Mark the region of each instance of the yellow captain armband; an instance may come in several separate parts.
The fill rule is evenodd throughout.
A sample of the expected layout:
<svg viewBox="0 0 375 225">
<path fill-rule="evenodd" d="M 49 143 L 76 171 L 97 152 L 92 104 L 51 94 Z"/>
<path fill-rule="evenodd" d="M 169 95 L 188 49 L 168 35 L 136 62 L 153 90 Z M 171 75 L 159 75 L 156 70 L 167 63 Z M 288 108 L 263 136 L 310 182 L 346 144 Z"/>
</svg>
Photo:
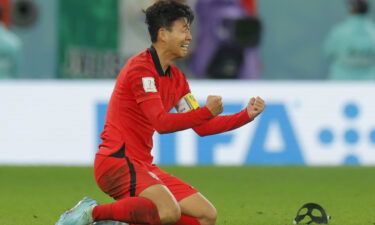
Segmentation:
<svg viewBox="0 0 375 225">
<path fill-rule="evenodd" d="M 194 97 L 191 93 L 187 93 L 183 98 L 179 99 L 181 100 L 177 103 L 176 108 L 177 112 L 182 113 L 191 111 L 196 109 L 199 108 L 199 104 L 198 103 Z"/>
</svg>

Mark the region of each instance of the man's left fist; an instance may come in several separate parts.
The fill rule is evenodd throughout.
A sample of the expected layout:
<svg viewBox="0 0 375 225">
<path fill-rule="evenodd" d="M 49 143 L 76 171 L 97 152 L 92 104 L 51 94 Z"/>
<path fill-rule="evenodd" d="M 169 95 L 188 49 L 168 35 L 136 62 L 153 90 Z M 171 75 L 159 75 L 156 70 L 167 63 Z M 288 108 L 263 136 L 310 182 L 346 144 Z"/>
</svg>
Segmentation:
<svg viewBox="0 0 375 225">
<path fill-rule="evenodd" d="M 250 100 L 246 108 L 247 108 L 247 111 L 250 118 L 253 119 L 259 115 L 264 109 L 266 106 L 264 100 L 258 96 L 259 97 L 254 98 L 254 97 L 250 99 Z"/>
</svg>

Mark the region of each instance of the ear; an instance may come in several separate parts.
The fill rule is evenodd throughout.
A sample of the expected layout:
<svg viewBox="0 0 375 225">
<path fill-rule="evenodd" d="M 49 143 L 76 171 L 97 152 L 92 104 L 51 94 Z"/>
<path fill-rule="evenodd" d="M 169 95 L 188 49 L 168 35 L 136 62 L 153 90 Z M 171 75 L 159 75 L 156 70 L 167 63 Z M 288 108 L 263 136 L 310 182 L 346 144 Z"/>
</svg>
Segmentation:
<svg viewBox="0 0 375 225">
<path fill-rule="evenodd" d="M 167 42 L 168 38 L 168 30 L 165 28 L 160 28 L 158 32 L 158 40 L 163 42 Z"/>
</svg>

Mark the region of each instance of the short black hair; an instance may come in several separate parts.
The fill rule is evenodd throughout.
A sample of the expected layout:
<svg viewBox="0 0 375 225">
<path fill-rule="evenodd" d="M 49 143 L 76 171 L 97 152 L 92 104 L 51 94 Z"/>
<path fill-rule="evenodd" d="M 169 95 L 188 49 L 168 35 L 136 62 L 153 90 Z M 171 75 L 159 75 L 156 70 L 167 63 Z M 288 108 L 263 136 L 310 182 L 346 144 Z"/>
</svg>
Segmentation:
<svg viewBox="0 0 375 225">
<path fill-rule="evenodd" d="M 148 26 L 148 29 L 152 43 L 155 43 L 157 40 L 158 32 L 160 28 L 166 28 L 170 30 L 171 27 L 175 21 L 186 17 L 188 23 L 191 24 L 194 19 L 194 14 L 192 10 L 189 6 L 176 1 L 177 0 L 159 0 L 145 10 L 146 18 L 145 22 Z"/>
<path fill-rule="evenodd" d="M 349 0 L 349 6 L 350 10 L 351 10 L 358 14 L 366 14 L 369 10 L 369 3 L 365 0 Z"/>
</svg>

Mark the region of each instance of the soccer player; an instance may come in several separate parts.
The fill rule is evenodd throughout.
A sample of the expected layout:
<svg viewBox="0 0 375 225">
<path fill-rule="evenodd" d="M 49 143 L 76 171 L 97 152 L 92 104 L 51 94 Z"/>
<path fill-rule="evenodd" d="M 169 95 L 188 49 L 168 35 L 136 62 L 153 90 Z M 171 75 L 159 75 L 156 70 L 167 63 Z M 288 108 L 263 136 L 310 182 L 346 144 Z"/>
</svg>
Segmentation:
<svg viewBox="0 0 375 225">
<path fill-rule="evenodd" d="M 94 200 L 86 197 L 73 208 L 62 215 L 56 225 L 84 225 L 107 220 L 124 222 L 131 224 L 144 224 L 157 225 L 166 224 L 189 225 L 211 225 L 215 224 L 217 213 L 213 205 L 197 190 L 182 180 L 167 173 L 152 163 L 153 158 L 150 153 L 153 145 L 152 138 L 155 131 L 163 134 L 192 128 L 201 136 L 216 134 L 235 129 L 251 121 L 262 112 L 265 107 L 264 101 L 259 97 L 251 98 L 246 108 L 235 114 L 223 116 L 218 116 L 223 110 L 221 96 L 207 96 L 206 106 L 200 107 L 190 92 L 189 86 L 185 76 L 172 62 L 187 55 L 191 40 L 190 25 L 194 18 L 192 10 L 187 6 L 176 1 L 158 1 L 146 10 L 146 20 L 153 45 L 130 59 L 120 73 L 110 100 L 103 133 L 101 134 L 102 142 L 96 155 L 94 166 L 95 179 L 99 187 L 107 194 L 115 199 L 113 203 L 100 205 Z M 174 106 L 178 113 L 168 113 Z"/>
</svg>

